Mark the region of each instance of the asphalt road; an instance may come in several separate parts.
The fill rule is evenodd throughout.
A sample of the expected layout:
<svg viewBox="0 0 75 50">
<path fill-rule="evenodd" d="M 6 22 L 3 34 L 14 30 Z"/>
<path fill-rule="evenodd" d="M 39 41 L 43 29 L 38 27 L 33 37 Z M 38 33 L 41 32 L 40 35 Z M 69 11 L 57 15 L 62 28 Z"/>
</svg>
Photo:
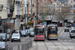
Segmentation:
<svg viewBox="0 0 75 50">
<path fill-rule="evenodd" d="M 20 49 L 21 46 L 28 43 L 28 42 L 32 41 L 33 38 L 28 36 L 29 37 L 21 37 L 21 42 L 16 41 L 12 42 L 10 41 L 7 42 L 8 46 L 8 50 L 22 50 L 22 48 Z"/>
<path fill-rule="evenodd" d="M 20 46 L 22 44 L 24 44 L 28 42 L 28 41 L 32 41 L 32 47 L 28 49 L 31 50 L 75 50 L 75 39 L 71 39 L 69 36 L 69 32 L 64 32 L 64 28 L 66 27 L 59 27 L 58 30 L 58 40 L 47 40 L 47 39 L 44 41 L 34 41 L 34 38 L 32 37 L 21 37 L 21 42 L 14 42 L 8 41 L 7 43 L 9 47 L 9 50 L 19 50 L 20 47 L 17 46 Z M 13 48 L 10 46 L 15 46 Z M 20 50 L 21 50 L 21 49 L 20 48 Z"/>
<path fill-rule="evenodd" d="M 69 32 L 64 32 L 64 28 L 59 28 L 60 31 L 58 31 L 58 40 L 47 40 L 47 39 L 44 41 L 33 41 L 33 47 L 29 49 L 32 50 L 75 50 L 75 39 L 71 39 L 69 36 Z"/>
</svg>

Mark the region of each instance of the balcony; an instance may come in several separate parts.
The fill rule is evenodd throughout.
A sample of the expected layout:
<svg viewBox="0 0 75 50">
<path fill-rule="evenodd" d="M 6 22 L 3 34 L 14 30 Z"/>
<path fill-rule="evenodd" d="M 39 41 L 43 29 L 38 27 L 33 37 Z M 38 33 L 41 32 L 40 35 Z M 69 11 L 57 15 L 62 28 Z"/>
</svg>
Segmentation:
<svg viewBox="0 0 75 50">
<path fill-rule="evenodd" d="M 15 1 L 15 3 L 19 5 L 20 3 L 21 5 L 21 1 Z"/>
<path fill-rule="evenodd" d="M 20 15 L 16 15 L 16 18 L 20 18 L 22 16 Z"/>
<path fill-rule="evenodd" d="M 8 14 L 8 18 L 12 18 L 12 14 L 10 14 L 12 13 Z"/>
<path fill-rule="evenodd" d="M 0 11 L 4 10 L 3 9 L 3 5 L 1 3 L 0 5 Z"/>
<path fill-rule="evenodd" d="M 14 10 L 14 6 L 10 6 L 10 12 L 13 12 Z"/>
</svg>

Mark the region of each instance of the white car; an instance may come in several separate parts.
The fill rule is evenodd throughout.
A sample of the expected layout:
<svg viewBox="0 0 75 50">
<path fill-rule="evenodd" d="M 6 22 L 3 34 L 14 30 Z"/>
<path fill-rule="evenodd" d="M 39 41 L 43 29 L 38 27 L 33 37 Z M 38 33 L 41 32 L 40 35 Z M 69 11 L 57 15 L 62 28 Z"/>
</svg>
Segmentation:
<svg viewBox="0 0 75 50">
<path fill-rule="evenodd" d="M 21 36 L 27 36 L 27 34 L 26 30 L 22 30 L 21 32 Z"/>
<path fill-rule="evenodd" d="M 72 27 L 69 33 L 70 33 L 70 38 L 75 38 L 75 28 L 73 27 Z"/>
<path fill-rule="evenodd" d="M 11 42 L 15 41 L 19 41 L 20 43 L 21 39 L 20 34 L 18 33 L 13 33 L 11 38 Z"/>
<path fill-rule="evenodd" d="M 28 35 L 31 37 L 34 37 L 34 32 L 32 32 Z"/>
<path fill-rule="evenodd" d="M 6 42 L 4 42 L 0 41 L 0 50 L 8 50 L 8 46 Z"/>
<path fill-rule="evenodd" d="M 30 33 L 34 31 L 34 28 L 31 28 L 29 29 Z"/>
</svg>

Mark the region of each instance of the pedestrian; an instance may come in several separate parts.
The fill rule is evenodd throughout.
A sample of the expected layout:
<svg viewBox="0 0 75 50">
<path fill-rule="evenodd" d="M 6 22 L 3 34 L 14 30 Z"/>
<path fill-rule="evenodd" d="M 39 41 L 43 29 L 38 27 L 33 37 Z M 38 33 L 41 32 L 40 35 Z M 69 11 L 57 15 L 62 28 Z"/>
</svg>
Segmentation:
<svg viewBox="0 0 75 50">
<path fill-rule="evenodd" d="M 12 32 L 12 34 L 16 32 L 14 29 Z"/>
</svg>

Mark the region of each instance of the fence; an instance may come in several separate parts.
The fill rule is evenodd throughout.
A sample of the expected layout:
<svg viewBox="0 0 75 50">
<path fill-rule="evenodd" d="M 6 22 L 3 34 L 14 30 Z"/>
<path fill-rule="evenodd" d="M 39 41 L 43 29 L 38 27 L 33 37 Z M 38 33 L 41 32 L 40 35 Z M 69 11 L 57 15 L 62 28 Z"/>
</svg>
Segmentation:
<svg viewBox="0 0 75 50">
<path fill-rule="evenodd" d="M 12 46 L 8 46 L 8 49 L 6 50 L 29 50 L 30 47 L 32 47 L 32 41 L 28 41 L 30 42 L 20 44 L 18 45 Z M 12 45 L 12 44 L 11 43 L 11 45 Z"/>
</svg>

